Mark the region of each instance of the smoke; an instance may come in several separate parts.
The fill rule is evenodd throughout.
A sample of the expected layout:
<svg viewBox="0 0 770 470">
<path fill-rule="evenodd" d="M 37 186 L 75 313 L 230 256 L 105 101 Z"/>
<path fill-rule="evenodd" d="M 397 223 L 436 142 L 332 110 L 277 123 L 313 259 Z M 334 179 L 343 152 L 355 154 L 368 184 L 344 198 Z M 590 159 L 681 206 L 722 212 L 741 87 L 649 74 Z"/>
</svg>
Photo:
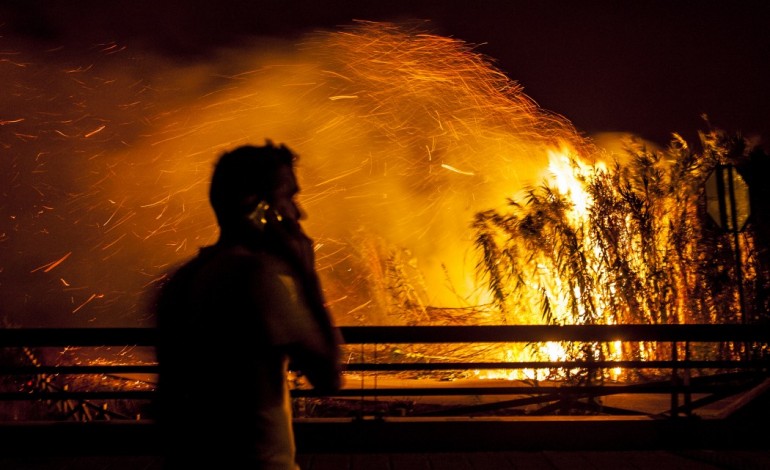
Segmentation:
<svg viewBox="0 0 770 470">
<path fill-rule="evenodd" d="M 309 216 L 305 227 L 318 243 L 322 277 L 335 315 L 341 318 L 366 303 L 376 262 L 365 259 L 369 245 L 401 250 L 424 278 L 431 305 L 453 305 L 480 301 L 474 297 L 472 235 L 469 229 L 475 211 L 498 207 L 528 185 L 538 184 L 547 163 L 547 150 L 566 145 L 580 151 L 587 145 L 564 118 L 539 108 L 520 87 L 462 41 L 432 35 L 410 25 L 358 23 L 339 30 L 311 34 L 296 42 L 257 40 L 247 46 L 223 49 L 195 62 L 176 63 L 146 50 L 112 42 L 74 50 L 3 40 L 0 70 L 7 92 L 0 96 L 0 145 L 3 149 L 0 243 L 0 297 L 8 321 L 26 326 L 136 326 L 153 322 L 147 301 L 166 272 L 217 238 L 217 228 L 207 200 L 208 180 L 216 156 L 241 144 L 263 144 L 265 138 L 284 143 L 299 153 L 300 200 Z"/>
</svg>

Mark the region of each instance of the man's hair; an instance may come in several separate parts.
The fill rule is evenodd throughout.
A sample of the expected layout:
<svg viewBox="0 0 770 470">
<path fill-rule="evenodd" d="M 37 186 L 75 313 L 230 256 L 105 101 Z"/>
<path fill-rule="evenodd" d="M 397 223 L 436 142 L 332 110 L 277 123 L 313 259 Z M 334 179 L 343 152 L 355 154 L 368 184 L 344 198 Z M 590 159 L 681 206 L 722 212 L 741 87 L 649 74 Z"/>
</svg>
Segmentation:
<svg viewBox="0 0 770 470">
<path fill-rule="evenodd" d="M 220 225 L 229 223 L 252 210 L 258 201 L 268 198 L 278 187 L 281 167 L 292 167 L 298 156 L 283 144 L 276 146 L 268 140 L 264 146 L 242 146 L 223 154 L 216 163 L 211 182 L 209 194 L 210 202 Z"/>
</svg>

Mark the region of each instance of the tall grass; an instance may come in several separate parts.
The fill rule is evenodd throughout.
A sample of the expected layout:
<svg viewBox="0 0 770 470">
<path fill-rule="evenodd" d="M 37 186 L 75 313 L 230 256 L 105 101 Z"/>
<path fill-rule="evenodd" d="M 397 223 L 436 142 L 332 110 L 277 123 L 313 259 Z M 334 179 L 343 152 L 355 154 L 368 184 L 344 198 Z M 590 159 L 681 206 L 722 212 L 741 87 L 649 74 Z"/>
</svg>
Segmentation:
<svg viewBox="0 0 770 470">
<path fill-rule="evenodd" d="M 574 217 L 574 201 L 547 182 L 528 190 L 523 201 L 510 200 L 506 211 L 489 210 L 477 214 L 473 225 L 479 257 L 479 273 L 487 281 L 503 323 L 532 323 L 523 312 L 539 311 L 541 322 L 550 324 L 695 323 L 732 323 L 767 319 L 768 274 L 766 238 L 761 224 L 751 222 L 737 237 L 740 245 L 736 247 L 734 235 L 721 230 L 706 212 L 704 189 L 706 179 L 718 164 L 733 163 L 745 179 L 756 178 L 757 168 L 767 168 L 767 154 L 751 148 L 743 138 L 712 130 L 700 134 L 701 151 L 695 151 L 678 135 L 665 150 L 652 150 L 639 143 L 628 144 L 624 155 L 605 166 L 594 165 L 588 170 L 573 158 L 574 177 L 580 181 L 590 201 L 584 214 Z M 739 251 L 742 270 L 739 280 L 735 254 Z M 739 281 L 744 291 L 744 306 L 737 295 Z"/>
</svg>

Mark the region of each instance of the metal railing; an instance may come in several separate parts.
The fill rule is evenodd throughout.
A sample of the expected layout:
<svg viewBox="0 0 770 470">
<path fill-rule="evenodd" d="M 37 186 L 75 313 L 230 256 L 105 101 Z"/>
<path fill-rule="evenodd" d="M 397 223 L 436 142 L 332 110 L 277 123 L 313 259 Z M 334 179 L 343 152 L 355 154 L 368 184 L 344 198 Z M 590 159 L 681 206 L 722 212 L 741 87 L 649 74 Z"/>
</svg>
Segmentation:
<svg viewBox="0 0 770 470">
<path fill-rule="evenodd" d="M 659 371 L 654 380 L 618 383 L 599 380 L 547 382 L 502 381 L 483 386 L 426 386 L 426 381 L 416 380 L 402 381 L 409 386 L 379 386 L 375 380 L 364 386 L 353 384 L 326 398 L 377 400 L 387 397 L 475 396 L 504 397 L 481 405 L 443 408 L 432 415 L 465 415 L 489 411 L 537 405 L 540 415 L 606 396 L 620 394 L 670 394 L 670 408 L 664 415 L 671 417 L 690 414 L 698 407 L 753 389 L 768 378 L 769 364 L 770 325 L 700 325 L 451 326 L 399 327 L 342 327 L 341 332 L 347 348 L 360 348 L 361 354 L 346 364 L 346 374 L 381 376 L 409 372 L 437 373 L 461 370 L 514 370 L 587 371 L 588 378 L 610 369 Z M 0 403 L 37 401 L 59 406 L 64 402 L 71 417 L 76 410 L 93 410 L 89 419 L 145 418 L 109 411 L 106 401 L 130 401 L 151 402 L 156 395 L 150 379 L 144 389 L 105 389 L 104 380 L 95 380 L 100 386 L 71 385 L 68 378 L 87 376 L 97 379 L 107 377 L 154 376 L 158 367 L 151 357 L 130 363 L 126 361 L 63 364 L 34 359 L 34 352 L 42 349 L 81 348 L 145 348 L 152 351 L 157 341 L 157 331 L 151 328 L 10 329 L 0 329 L 0 348 L 3 352 L 0 375 L 6 381 L 0 395 Z M 381 352 L 384 345 L 513 343 L 532 344 L 546 342 L 571 342 L 598 347 L 602 344 L 621 342 L 628 344 L 646 342 L 667 348 L 669 358 L 650 360 L 609 360 L 601 358 L 530 361 L 494 361 L 417 359 L 410 362 L 392 360 L 392 356 Z M 726 355 L 715 354 L 693 358 L 692 347 L 701 344 L 709 344 L 712 351 L 724 349 L 732 352 Z M 299 387 L 291 391 L 294 398 L 321 398 L 312 390 Z M 635 414 L 632 410 L 602 408 L 602 413 Z"/>
</svg>

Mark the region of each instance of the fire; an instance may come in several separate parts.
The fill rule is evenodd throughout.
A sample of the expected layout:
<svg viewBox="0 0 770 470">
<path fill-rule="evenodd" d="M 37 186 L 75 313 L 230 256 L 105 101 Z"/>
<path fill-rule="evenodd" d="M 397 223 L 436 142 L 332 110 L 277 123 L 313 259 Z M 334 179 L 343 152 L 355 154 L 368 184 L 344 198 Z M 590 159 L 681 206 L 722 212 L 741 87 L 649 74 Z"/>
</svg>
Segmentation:
<svg viewBox="0 0 770 470">
<path fill-rule="evenodd" d="M 694 161 L 684 141 L 666 156 L 639 149 L 636 174 L 602 164 L 592 143 L 581 137 L 567 119 L 539 107 L 515 82 L 471 45 L 407 25 L 361 22 L 339 30 L 310 34 L 300 43 L 222 51 L 208 61 L 175 64 L 126 44 L 105 44 L 86 51 L 43 50 L 0 36 L 0 73 L 8 93 L 1 96 L 0 132 L 2 193 L 0 247 L 15 256 L 0 260 L 0 296 L 12 323 L 28 326 L 131 326 L 154 324 L 148 302 L 173 266 L 217 239 L 217 228 L 206 197 L 213 160 L 223 151 L 267 138 L 287 144 L 300 154 L 301 203 L 310 215 L 305 227 L 316 241 L 317 261 L 331 311 L 340 325 L 407 324 L 661 323 L 711 320 L 719 308 L 735 304 L 729 293 L 706 294 L 696 244 L 688 242 L 698 231 L 694 188 L 707 161 Z M 466 357 L 496 361 L 559 361 L 579 357 L 595 360 L 652 359 L 662 353 L 651 344 L 625 345 L 618 341 L 601 345 L 545 344 L 441 350 L 404 345 L 386 353 L 412 361 Z M 544 381 L 578 371 L 524 370 L 474 371 L 476 378 Z M 603 372 L 602 379 L 620 379 L 623 371 L 617 368 Z M 477 277 L 479 263 L 488 276 Z"/>
<path fill-rule="evenodd" d="M 206 196 L 213 160 L 223 151 L 267 138 L 287 144 L 300 154 L 301 202 L 310 216 L 305 226 L 316 242 L 318 264 L 331 309 L 340 325 L 431 324 L 686 322 L 688 309 L 702 308 L 701 317 L 712 314 L 721 297 L 693 305 L 702 284 L 690 268 L 699 257 L 695 247 L 674 245 L 695 231 L 694 193 L 668 190 L 696 184 L 702 164 L 686 166 L 690 155 L 684 144 L 671 159 L 640 151 L 640 174 L 626 178 L 621 169 L 610 171 L 595 159 L 596 150 L 565 118 L 540 108 L 515 82 L 469 44 L 406 25 L 361 22 L 339 30 L 312 34 L 296 44 L 224 51 L 205 62 L 176 64 L 123 44 L 101 45 L 79 55 L 5 41 L 0 66 L 9 93 L 0 98 L 8 114 L 0 117 L 3 189 L 1 245 L 13 256 L 0 264 L 3 301 L 14 322 L 26 325 L 84 326 L 153 324 L 147 304 L 171 267 L 217 239 L 217 228 Z M 512 349 L 498 353 L 511 360 L 526 360 L 532 353 L 547 358 L 576 354 L 568 345 L 545 345 L 543 350 Z M 485 262 L 493 282 L 477 277 L 477 264 Z M 621 357 L 620 346 L 609 345 L 603 357 Z M 649 187 L 661 193 L 657 200 L 644 191 Z M 652 354 L 643 344 L 634 355 Z"/>
<path fill-rule="evenodd" d="M 548 168 L 550 175 L 549 182 L 563 195 L 569 198 L 572 204 L 571 212 L 573 221 L 586 218 L 591 199 L 585 188 L 585 178 L 592 170 L 605 167 L 600 163 L 595 166 L 587 164 L 575 151 L 563 146 L 560 150 L 548 150 L 549 163 Z"/>
<path fill-rule="evenodd" d="M 470 225 L 476 211 L 497 207 L 542 176 L 550 154 L 566 144 L 574 155 L 589 146 L 562 117 L 541 109 L 489 59 L 464 42 L 427 33 L 419 27 L 363 22 L 339 30 L 308 35 L 301 44 L 227 51 L 210 61 L 171 68 L 163 59 L 122 44 L 108 44 L 77 54 L 60 54 L 6 41 L 2 72 L 13 93 L 4 98 L 3 107 L 16 113 L 0 117 L 4 132 L 0 138 L 8 156 L 3 162 L 7 203 L 3 206 L 5 220 L 14 221 L 0 239 L 8 251 L 21 255 L 2 266 L 6 296 L 33 288 L 41 294 L 34 297 L 15 294 L 7 301 L 11 311 L 20 312 L 15 320 L 26 324 L 47 323 L 53 318 L 34 318 L 30 311 L 73 311 L 72 317 L 52 319 L 57 324 L 129 324 L 148 322 L 146 299 L 169 268 L 218 236 L 206 193 L 212 162 L 219 153 L 234 146 L 267 138 L 286 143 L 300 153 L 301 201 L 309 215 L 307 230 L 317 240 L 319 267 L 332 309 L 340 324 L 366 324 L 431 322 L 429 307 L 483 309 L 491 294 L 476 277 Z M 481 315 L 467 321 L 495 322 Z"/>
</svg>

